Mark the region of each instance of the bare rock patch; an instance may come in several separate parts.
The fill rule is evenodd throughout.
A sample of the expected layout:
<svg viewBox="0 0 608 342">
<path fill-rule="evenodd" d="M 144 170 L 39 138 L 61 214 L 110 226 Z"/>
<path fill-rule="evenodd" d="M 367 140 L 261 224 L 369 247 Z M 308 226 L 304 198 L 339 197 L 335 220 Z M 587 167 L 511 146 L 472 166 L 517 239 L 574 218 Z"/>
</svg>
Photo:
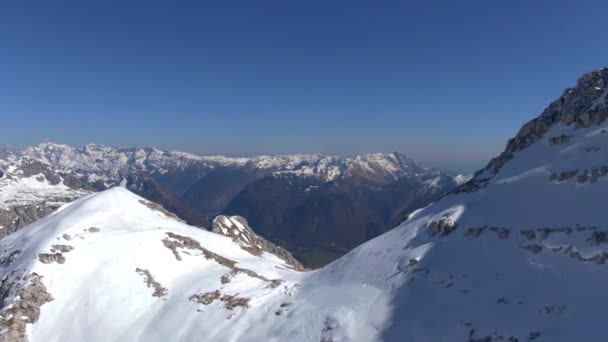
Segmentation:
<svg viewBox="0 0 608 342">
<path fill-rule="evenodd" d="M 38 255 L 39 259 L 39 261 L 45 264 L 49 264 L 53 263 L 64 264 L 66 260 L 62 253 L 42 253 Z"/>
<path fill-rule="evenodd" d="M 152 296 L 157 297 L 161 297 L 165 296 L 168 292 L 167 288 L 162 287 L 161 284 L 154 279 L 149 270 L 145 269 L 136 268 L 136 272 L 144 277 L 145 282 L 148 288 L 152 288 L 153 292 Z"/>
</svg>

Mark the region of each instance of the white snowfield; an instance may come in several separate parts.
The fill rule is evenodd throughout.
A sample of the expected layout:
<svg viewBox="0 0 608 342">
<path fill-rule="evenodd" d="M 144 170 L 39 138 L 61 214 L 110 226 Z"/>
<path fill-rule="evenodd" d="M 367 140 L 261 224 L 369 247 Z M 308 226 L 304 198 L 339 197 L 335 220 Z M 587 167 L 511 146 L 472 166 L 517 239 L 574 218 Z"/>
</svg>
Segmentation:
<svg viewBox="0 0 608 342">
<path fill-rule="evenodd" d="M 363 245 L 321 270 L 297 273 L 276 256 L 266 253 L 255 257 L 229 238 L 185 225 L 154 209 L 144 200 L 122 188 L 115 188 L 80 199 L 46 218 L 0 241 L 2 289 L 11 281 L 27 286 L 29 280 L 17 280 L 13 274 L 37 274 L 53 299 L 41 305 L 37 321 L 15 308 L 23 298 L 14 291 L 4 296 L 3 320 L 26 320 L 26 336 L 31 341 L 478 341 L 605 341 L 604 316 L 606 304 L 605 285 L 608 280 L 608 210 L 604 209 L 608 185 L 608 169 L 592 181 L 581 176 L 608 165 L 608 126 L 582 129 L 557 124 L 538 142 L 519 152 L 492 177 L 487 186 L 479 191 L 449 195 L 433 205 L 414 213 L 403 225 Z M 44 255 L 68 248 L 54 245 L 71 246 L 56 261 L 43 263 Z M 565 144 L 548 144 L 550 138 L 562 135 L 571 136 Z M 576 170 L 577 174 L 568 178 L 552 176 Z"/>
</svg>

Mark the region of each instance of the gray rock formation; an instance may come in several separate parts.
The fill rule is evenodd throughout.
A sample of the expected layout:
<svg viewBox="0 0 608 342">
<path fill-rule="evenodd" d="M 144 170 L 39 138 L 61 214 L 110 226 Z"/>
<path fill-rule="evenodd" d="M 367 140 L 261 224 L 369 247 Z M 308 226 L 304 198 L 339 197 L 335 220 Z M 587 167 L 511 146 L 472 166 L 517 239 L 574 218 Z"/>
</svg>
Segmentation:
<svg viewBox="0 0 608 342">
<path fill-rule="evenodd" d="M 285 249 L 265 239 L 254 232 L 248 224 L 246 219 L 240 216 L 228 216 L 220 215 L 213 220 L 212 232 L 230 237 L 244 249 L 254 255 L 258 256 L 265 252 L 271 253 L 284 260 L 287 264 L 292 266 L 295 270 L 304 271 L 307 269 Z"/>
<path fill-rule="evenodd" d="M 452 192 L 475 191 L 483 187 L 478 186 L 483 183 L 513 157 L 513 153 L 524 149 L 543 138 L 545 133 L 555 124 L 574 125 L 583 128 L 597 125 L 605 121 L 608 117 L 608 68 L 604 67 L 586 74 L 579 78 L 575 87 L 566 89 L 562 95 L 545 109 L 541 115 L 524 124 L 514 138 L 508 141 L 504 152 L 490 161 L 486 167 L 476 172 L 473 178 L 468 182 L 462 185 Z M 570 137 L 564 136 L 550 138 L 548 142 L 552 145 L 566 143 Z"/>
<path fill-rule="evenodd" d="M 31 204 L 10 206 L 4 209 L 0 208 L 0 232 L 0 238 L 8 235 L 42 218 L 57 209 L 58 205 L 47 205 L 44 203 L 39 204 Z"/>
</svg>

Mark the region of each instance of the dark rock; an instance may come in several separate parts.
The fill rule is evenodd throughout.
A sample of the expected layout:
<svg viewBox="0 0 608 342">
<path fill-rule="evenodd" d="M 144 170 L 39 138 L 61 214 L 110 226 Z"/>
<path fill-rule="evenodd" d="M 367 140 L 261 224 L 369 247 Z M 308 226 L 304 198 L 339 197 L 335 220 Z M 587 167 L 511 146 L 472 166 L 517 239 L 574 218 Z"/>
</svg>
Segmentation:
<svg viewBox="0 0 608 342">
<path fill-rule="evenodd" d="M 66 259 L 62 254 L 63 253 L 42 253 L 38 255 L 39 259 L 39 261 L 45 264 L 55 263 L 61 264 L 65 263 Z"/>
<path fill-rule="evenodd" d="M 149 270 L 145 269 L 136 268 L 136 272 L 144 277 L 144 280 L 148 288 L 152 288 L 153 290 L 152 296 L 155 297 L 163 297 L 163 296 L 167 295 L 168 291 L 167 289 L 161 286 L 161 284 L 156 281 L 151 274 Z"/>
<path fill-rule="evenodd" d="M 553 137 L 549 139 L 549 144 L 552 145 L 559 145 L 563 144 L 568 143 L 571 137 L 572 136 L 568 136 L 561 134 L 563 135 L 561 135 L 557 137 Z"/>
</svg>

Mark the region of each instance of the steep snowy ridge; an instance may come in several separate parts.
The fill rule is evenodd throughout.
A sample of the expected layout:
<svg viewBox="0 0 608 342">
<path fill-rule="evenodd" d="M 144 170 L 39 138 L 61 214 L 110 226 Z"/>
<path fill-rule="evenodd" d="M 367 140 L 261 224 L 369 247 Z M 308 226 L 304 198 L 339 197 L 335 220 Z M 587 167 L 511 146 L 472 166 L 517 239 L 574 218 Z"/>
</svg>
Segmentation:
<svg viewBox="0 0 608 342">
<path fill-rule="evenodd" d="M 608 69 L 602 69 L 581 77 L 576 88 L 567 90 L 564 96 L 550 106 L 541 117 L 526 125 L 514 140 L 510 141 L 505 152 L 453 194 L 411 215 L 408 221 L 392 231 L 365 244 L 306 280 L 322 282 L 328 280 L 335 287 L 376 286 L 390 297 L 391 312 L 381 335 L 382 340 L 443 341 L 461 340 L 476 341 L 603 341 L 602 317 L 605 307 L 602 284 L 607 280 L 608 240 L 608 212 L 601 207 L 608 188 L 608 108 L 603 87 L 608 84 Z"/>
<path fill-rule="evenodd" d="M 301 275 L 279 258 L 266 252 L 252 253 L 239 247 L 227 237 L 187 226 L 148 205 L 147 201 L 121 188 L 113 188 L 62 207 L 60 211 L 0 241 L 3 281 L 0 287 L 2 295 L 2 334 L 12 340 L 55 341 L 75 341 L 194 340 L 202 336 L 214 336 L 227 341 L 240 332 L 238 327 L 249 322 L 245 313 L 251 310 L 267 316 L 275 316 L 267 311 L 271 301 L 279 310 L 282 298 L 288 299 L 294 283 Z M 32 278 L 42 283 L 34 294 L 27 286 L 33 284 Z M 45 293 L 43 304 L 35 300 Z M 34 323 L 25 330 L 25 322 Z"/>
</svg>

